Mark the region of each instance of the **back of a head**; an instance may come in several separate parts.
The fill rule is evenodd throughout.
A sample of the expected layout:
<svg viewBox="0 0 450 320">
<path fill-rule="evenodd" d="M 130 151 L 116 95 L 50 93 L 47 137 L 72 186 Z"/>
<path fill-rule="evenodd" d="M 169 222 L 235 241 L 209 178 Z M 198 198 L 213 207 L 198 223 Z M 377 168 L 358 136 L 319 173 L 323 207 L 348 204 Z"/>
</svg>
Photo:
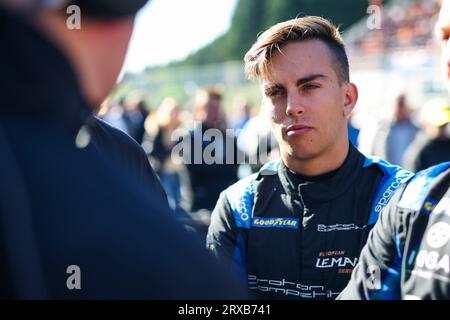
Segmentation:
<svg viewBox="0 0 450 320">
<path fill-rule="evenodd" d="M 134 18 L 137 12 L 149 0 L 132 0 L 128 1 L 112 0 L 18 0 L 0 0 L 0 10 L 8 12 L 11 18 L 30 29 L 35 29 L 46 41 L 59 50 L 70 64 L 75 72 L 83 95 L 93 109 L 97 109 L 103 100 L 112 89 L 115 84 L 124 61 L 133 28 Z M 31 63 L 40 64 L 47 64 L 45 55 L 30 51 L 27 58 Z M 34 37 L 30 32 L 26 34 L 27 39 Z M 21 42 L 24 38 L 16 37 L 14 41 Z M 15 30 L 5 31 L 14 32 Z"/>
<path fill-rule="evenodd" d="M 342 38 L 337 27 L 327 20 L 323 18 L 315 16 L 309 16 L 290 20 L 276 24 L 261 34 L 251 48 L 245 55 L 245 71 L 248 78 L 252 80 L 265 79 L 270 73 L 271 60 L 272 54 L 276 51 L 280 51 L 283 46 L 289 43 L 294 42 L 313 40 L 320 40 L 324 42 L 330 50 L 333 57 L 333 65 L 340 81 L 345 82 L 349 82 L 349 63 Z"/>
</svg>

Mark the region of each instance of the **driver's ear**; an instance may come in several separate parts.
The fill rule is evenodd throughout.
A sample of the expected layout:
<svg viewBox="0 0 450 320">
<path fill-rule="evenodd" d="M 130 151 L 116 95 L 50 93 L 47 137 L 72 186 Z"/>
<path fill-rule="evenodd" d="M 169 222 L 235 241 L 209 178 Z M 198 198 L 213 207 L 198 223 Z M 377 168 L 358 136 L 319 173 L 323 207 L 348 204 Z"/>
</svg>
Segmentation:
<svg viewBox="0 0 450 320">
<path fill-rule="evenodd" d="M 348 118 L 352 112 L 355 106 L 358 99 L 358 90 L 355 84 L 351 83 L 347 83 L 346 85 L 345 83 L 344 102 L 343 110 L 345 118 Z"/>
</svg>

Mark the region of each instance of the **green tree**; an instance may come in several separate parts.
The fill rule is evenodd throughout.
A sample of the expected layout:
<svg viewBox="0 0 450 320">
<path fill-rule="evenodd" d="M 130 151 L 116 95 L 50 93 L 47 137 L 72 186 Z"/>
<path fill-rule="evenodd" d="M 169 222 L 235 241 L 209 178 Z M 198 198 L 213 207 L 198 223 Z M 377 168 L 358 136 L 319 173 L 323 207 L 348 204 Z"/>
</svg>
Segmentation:
<svg viewBox="0 0 450 320">
<path fill-rule="evenodd" d="M 301 10 L 303 1 L 289 1 L 283 0 L 285 1 L 267 1 L 266 4 L 265 11 L 264 28 L 268 28 L 273 25 L 279 22 L 294 18 L 300 14 L 301 14 Z"/>
<path fill-rule="evenodd" d="M 182 61 L 175 64 L 178 65 L 197 65 L 209 63 L 223 62 L 229 60 L 242 60 L 243 56 L 255 41 L 258 35 L 269 27 L 279 22 L 300 16 L 309 15 L 316 15 L 324 17 L 330 20 L 340 27 L 341 31 L 344 30 L 352 24 L 366 15 L 366 11 L 368 4 L 368 0 L 342 0 L 338 1 L 328 0 L 238 0 L 230 29 L 210 44 L 199 50 Z"/>
<path fill-rule="evenodd" d="M 239 60 L 242 59 L 242 55 L 247 51 L 255 40 L 258 32 L 264 28 L 264 15 L 266 4 L 273 0 L 239 0 L 232 22 L 228 35 L 228 47 L 224 48 L 230 58 Z"/>
</svg>

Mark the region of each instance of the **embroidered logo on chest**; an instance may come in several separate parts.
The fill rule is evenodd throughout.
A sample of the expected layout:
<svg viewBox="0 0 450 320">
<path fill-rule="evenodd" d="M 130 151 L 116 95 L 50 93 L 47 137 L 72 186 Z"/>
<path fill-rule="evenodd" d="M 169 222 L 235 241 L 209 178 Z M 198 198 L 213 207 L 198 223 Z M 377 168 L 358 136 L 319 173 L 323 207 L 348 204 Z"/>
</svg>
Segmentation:
<svg viewBox="0 0 450 320">
<path fill-rule="evenodd" d="M 299 227 L 299 219 L 297 218 L 261 218 L 257 217 L 253 219 L 252 224 L 253 227 L 262 228 L 285 228 L 298 229 Z"/>
</svg>

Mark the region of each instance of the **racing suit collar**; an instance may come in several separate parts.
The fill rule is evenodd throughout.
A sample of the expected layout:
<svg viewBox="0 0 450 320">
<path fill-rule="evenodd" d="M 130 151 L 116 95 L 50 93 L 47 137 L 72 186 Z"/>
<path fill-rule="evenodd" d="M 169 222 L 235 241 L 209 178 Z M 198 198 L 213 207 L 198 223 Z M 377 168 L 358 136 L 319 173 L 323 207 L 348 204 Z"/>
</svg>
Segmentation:
<svg viewBox="0 0 450 320">
<path fill-rule="evenodd" d="M 292 171 L 288 168 L 283 164 L 286 168 L 287 175 L 289 176 L 289 180 L 292 181 L 298 182 L 297 184 L 309 182 L 316 182 L 330 179 L 337 173 L 340 168 L 338 168 L 330 172 L 324 173 L 320 175 L 314 176 L 306 176 L 299 174 L 296 173 Z"/>
<path fill-rule="evenodd" d="M 0 9 L 0 40 L 4 45 L 0 51 L 0 60 L 3 61 L 0 79 L 0 86 L 2 90 L 0 94 L 0 112 L 19 113 L 25 116 L 41 116 L 53 119 L 60 125 L 71 130 L 78 130 L 87 120 L 92 118 L 92 111 L 82 95 L 75 72 L 66 57 L 48 40 L 38 32 L 23 18 Z"/>
<path fill-rule="evenodd" d="M 333 200 L 345 192 L 353 183 L 357 177 L 358 167 L 362 167 L 364 163 L 364 157 L 350 142 L 349 152 L 344 162 L 341 167 L 334 171 L 314 177 L 303 177 L 291 172 L 282 161 L 278 171 L 280 182 L 287 194 L 298 195 L 300 185 L 301 195 L 307 207 L 313 208 L 325 202 Z"/>
</svg>

